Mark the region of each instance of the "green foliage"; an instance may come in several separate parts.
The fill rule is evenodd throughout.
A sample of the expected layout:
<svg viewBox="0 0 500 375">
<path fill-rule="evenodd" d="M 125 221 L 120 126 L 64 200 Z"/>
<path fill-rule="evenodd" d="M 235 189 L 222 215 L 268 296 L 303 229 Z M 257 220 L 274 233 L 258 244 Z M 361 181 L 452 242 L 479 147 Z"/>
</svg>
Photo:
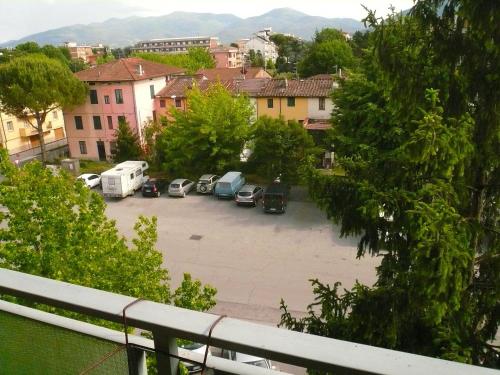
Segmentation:
<svg viewBox="0 0 500 375">
<path fill-rule="evenodd" d="M 20 168 L 15 168 L 9 160 L 5 150 L 0 150 L 0 173 L 8 179 L 0 187 L 0 205 L 7 209 L 0 214 L 0 263 L 1 267 L 94 288 L 146 299 L 162 303 L 174 303 L 179 307 L 204 311 L 214 306 L 216 290 L 208 285 L 202 285 L 199 280 L 192 280 L 190 274 L 185 274 L 183 282 L 173 293 L 170 289 L 168 271 L 162 267 L 162 254 L 156 249 L 157 235 L 157 219 L 139 216 L 134 228 L 136 235 L 130 242 L 118 233 L 115 222 L 105 216 L 106 204 L 100 195 L 85 187 L 83 183 L 64 173 L 56 174 L 44 168 L 37 162 L 30 163 Z"/>
<path fill-rule="evenodd" d="M 278 57 L 276 61 L 276 68 L 279 73 L 291 72 L 295 73 L 297 69 L 297 64 L 303 57 L 306 47 L 306 42 L 292 36 L 285 35 L 277 33 L 270 36 L 270 40 L 277 46 L 278 53 Z"/>
<path fill-rule="evenodd" d="M 343 69 L 355 67 L 356 62 L 351 47 L 339 30 L 325 28 L 321 31 L 316 33 L 313 43 L 308 46 L 303 58 L 298 65 L 298 71 L 301 76 L 308 77 L 317 74 L 331 74 L 336 73 L 339 68 Z"/>
<path fill-rule="evenodd" d="M 189 49 L 187 54 L 168 54 L 146 53 L 134 53 L 133 55 L 147 60 L 168 65 L 186 69 L 188 74 L 195 74 L 198 70 L 208 68 L 215 68 L 215 61 L 209 52 L 203 48 L 195 47 Z"/>
<path fill-rule="evenodd" d="M 241 152 L 249 134 L 252 111 L 249 100 L 244 96 L 233 97 L 219 82 L 202 92 L 196 86 L 188 94 L 188 107 L 186 111 L 174 110 L 172 114 L 174 119 L 157 138 L 157 150 L 159 158 L 167 172 L 173 175 L 180 175 L 194 178 L 203 173 L 222 173 L 238 165 Z"/>
<path fill-rule="evenodd" d="M 277 176 L 281 174 L 281 178 L 283 182 L 294 184 L 298 182 L 301 168 L 308 163 L 309 157 L 318 152 L 315 148 L 313 139 L 298 121 L 286 121 L 281 118 L 275 119 L 265 116 L 258 119 L 254 126 L 252 134 L 253 152 L 250 157 L 248 163 L 255 168 L 258 174 L 266 178 L 271 181 Z"/>
<path fill-rule="evenodd" d="M 249 52 L 249 60 L 252 67 L 264 67 L 265 63 L 264 59 L 261 52 L 259 51 L 255 52 L 255 50 L 251 49 Z"/>
<path fill-rule="evenodd" d="M 119 121 L 119 125 L 115 135 L 116 137 L 116 147 L 113 154 L 113 158 L 114 162 L 122 162 L 128 160 L 139 160 L 143 157 L 143 152 L 138 135 L 132 131 L 128 122 L 126 121 Z"/>
<path fill-rule="evenodd" d="M 41 147 L 43 162 L 46 159 L 42 127 L 48 113 L 56 109 L 69 107 L 85 102 L 87 86 L 74 76 L 67 66 L 56 59 L 52 59 L 42 54 L 33 53 L 13 58 L 8 62 L 0 65 L 0 101 L 2 110 L 19 118 L 27 121 L 38 131 Z M 60 50 L 54 49 L 54 53 Z"/>
<path fill-rule="evenodd" d="M 376 19 L 371 12 L 366 20 L 374 30 L 360 42 L 361 72 L 351 75 L 334 94 L 333 130 L 330 135 L 345 176 L 327 175 L 309 169 L 310 192 L 313 198 L 334 222 L 340 223 L 342 235 L 359 235 L 358 255 L 372 254 L 382 256 L 382 261 L 377 270 L 377 281 L 373 287 L 358 285 L 340 295 L 337 284 L 332 288 L 317 281 L 313 282 L 316 300 L 305 319 L 293 319 L 282 302 L 282 324 L 290 328 L 357 342 L 492 367 L 499 367 L 499 349 L 489 344 L 498 331 L 500 319 L 500 292 L 499 221 L 500 203 L 499 184 L 500 114 L 498 110 L 500 77 L 495 67 L 500 66 L 500 46 L 492 44 L 492 25 L 500 21 L 492 3 L 464 0 L 453 2 L 423 0 L 418 2 L 409 17 L 394 14 L 383 20 Z"/>
<path fill-rule="evenodd" d="M 112 61 L 116 59 L 115 58 L 112 54 L 103 55 L 98 57 L 96 60 L 97 65 L 101 65 Z"/>
</svg>

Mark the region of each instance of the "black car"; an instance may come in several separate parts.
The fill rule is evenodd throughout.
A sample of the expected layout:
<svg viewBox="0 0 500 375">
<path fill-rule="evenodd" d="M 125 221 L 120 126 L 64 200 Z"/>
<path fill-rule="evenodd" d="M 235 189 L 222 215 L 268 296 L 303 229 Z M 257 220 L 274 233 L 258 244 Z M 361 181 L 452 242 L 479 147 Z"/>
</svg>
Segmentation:
<svg viewBox="0 0 500 375">
<path fill-rule="evenodd" d="M 262 201 L 264 212 L 269 212 L 284 213 L 286 210 L 290 188 L 289 186 L 283 183 L 274 183 L 269 185 L 265 191 L 263 197 L 263 201 Z"/>
<path fill-rule="evenodd" d="M 166 180 L 156 179 L 151 179 L 149 180 L 143 184 L 142 189 L 142 195 L 145 197 L 160 197 L 161 194 L 165 192 L 165 189 L 167 185 L 167 181 Z"/>
</svg>

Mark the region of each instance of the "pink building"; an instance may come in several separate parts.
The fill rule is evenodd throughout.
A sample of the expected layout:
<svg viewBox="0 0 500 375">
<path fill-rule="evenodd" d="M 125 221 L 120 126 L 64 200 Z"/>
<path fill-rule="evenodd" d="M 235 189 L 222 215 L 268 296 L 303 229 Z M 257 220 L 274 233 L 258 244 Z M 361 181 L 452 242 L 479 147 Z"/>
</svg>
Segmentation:
<svg viewBox="0 0 500 375">
<path fill-rule="evenodd" d="M 211 53 L 216 63 L 216 68 L 235 68 L 242 67 L 244 60 L 243 53 L 239 51 L 239 49 L 235 47 L 221 47 L 219 48 L 211 49 Z"/>
<path fill-rule="evenodd" d="M 137 58 L 127 58 L 117 60 L 82 71 L 74 74 L 89 85 L 89 96 L 84 104 L 74 108 L 63 110 L 69 149 L 72 158 L 103 160 L 111 158 L 116 138 L 115 134 L 120 120 L 126 120 L 131 128 L 143 142 L 143 130 L 145 125 L 156 117 L 154 109 L 154 99 L 156 94 L 165 87 L 167 81 L 174 75 L 182 74 L 184 69 L 164 65 Z"/>
</svg>

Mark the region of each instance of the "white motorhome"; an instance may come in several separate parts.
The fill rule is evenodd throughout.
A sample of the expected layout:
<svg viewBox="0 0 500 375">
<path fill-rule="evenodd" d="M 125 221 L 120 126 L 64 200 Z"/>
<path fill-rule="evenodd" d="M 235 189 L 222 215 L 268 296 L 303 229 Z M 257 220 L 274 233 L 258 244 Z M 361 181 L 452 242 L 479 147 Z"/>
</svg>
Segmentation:
<svg viewBox="0 0 500 375">
<path fill-rule="evenodd" d="M 102 173 L 101 178 L 102 189 L 104 197 L 116 197 L 123 198 L 129 195 L 134 195 L 135 191 L 140 189 L 142 187 L 143 183 L 147 181 L 149 177 L 144 173 L 149 167 L 147 162 L 143 161 L 126 161 L 117 165 L 113 168 Z"/>
</svg>

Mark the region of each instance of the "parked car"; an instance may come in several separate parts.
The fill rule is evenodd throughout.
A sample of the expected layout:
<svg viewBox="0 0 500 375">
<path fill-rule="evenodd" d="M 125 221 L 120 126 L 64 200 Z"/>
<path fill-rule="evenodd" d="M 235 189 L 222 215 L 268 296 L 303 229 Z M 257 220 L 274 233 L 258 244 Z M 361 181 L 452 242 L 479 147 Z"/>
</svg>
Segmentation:
<svg viewBox="0 0 500 375">
<path fill-rule="evenodd" d="M 264 212 L 269 212 L 284 213 L 286 210 L 289 194 L 290 188 L 288 185 L 281 183 L 273 183 L 267 187 L 264 193 L 262 203 Z"/>
<path fill-rule="evenodd" d="M 217 181 L 214 191 L 214 195 L 218 198 L 224 197 L 225 198 L 235 198 L 236 194 L 245 183 L 245 179 L 241 172 L 232 171 L 227 173 Z"/>
<path fill-rule="evenodd" d="M 141 191 L 142 189 L 142 195 L 145 197 L 160 197 L 161 194 L 165 192 L 166 184 L 167 186 L 167 181 L 160 179 L 151 179 L 146 182 L 143 185 Z"/>
<path fill-rule="evenodd" d="M 194 182 L 187 179 L 176 179 L 170 183 L 168 190 L 168 194 L 171 196 L 175 196 L 184 197 L 192 190 L 194 186 Z"/>
<path fill-rule="evenodd" d="M 95 174 L 83 174 L 79 176 L 78 179 L 83 181 L 86 186 L 90 188 L 93 188 L 100 185 L 101 183 L 101 178 L 99 175 Z"/>
<path fill-rule="evenodd" d="M 180 347 L 200 354 L 205 354 L 207 348 L 205 344 L 190 342 L 189 343 L 181 344 Z M 193 374 L 201 372 L 202 368 L 203 367 L 199 364 L 192 363 L 188 362 L 182 362 L 187 369 L 189 373 L 189 374 Z M 209 348 L 208 352 L 208 356 L 209 356 L 213 355 L 212 354 Z"/>
<path fill-rule="evenodd" d="M 206 174 L 201 176 L 197 184 L 196 190 L 198 193 L 207 194 L 213 193 L 213 190 L 216 184 L 220 177 L 216 175 L 210 174 Z"/>
<path fill-rule="evenodd" d="M 237 205 L 251 205 L 256 206 L 258 201 L 262 198 L 263 194 L 263 188 L 255 185 L 247 184 L 242 187 L 238 192 L 236 196 L 235 201 Z"/>
<path fill-rule="evenodd" d="M 246 354 L 233 351 L 232 350 L 222 349 L 221 356 L 226 359 L 232 360 L 238 362 L 256 366 L 268 369 L 276 370 L 276 367 L 272 365 L 271 360 Z"/>
</svg>

